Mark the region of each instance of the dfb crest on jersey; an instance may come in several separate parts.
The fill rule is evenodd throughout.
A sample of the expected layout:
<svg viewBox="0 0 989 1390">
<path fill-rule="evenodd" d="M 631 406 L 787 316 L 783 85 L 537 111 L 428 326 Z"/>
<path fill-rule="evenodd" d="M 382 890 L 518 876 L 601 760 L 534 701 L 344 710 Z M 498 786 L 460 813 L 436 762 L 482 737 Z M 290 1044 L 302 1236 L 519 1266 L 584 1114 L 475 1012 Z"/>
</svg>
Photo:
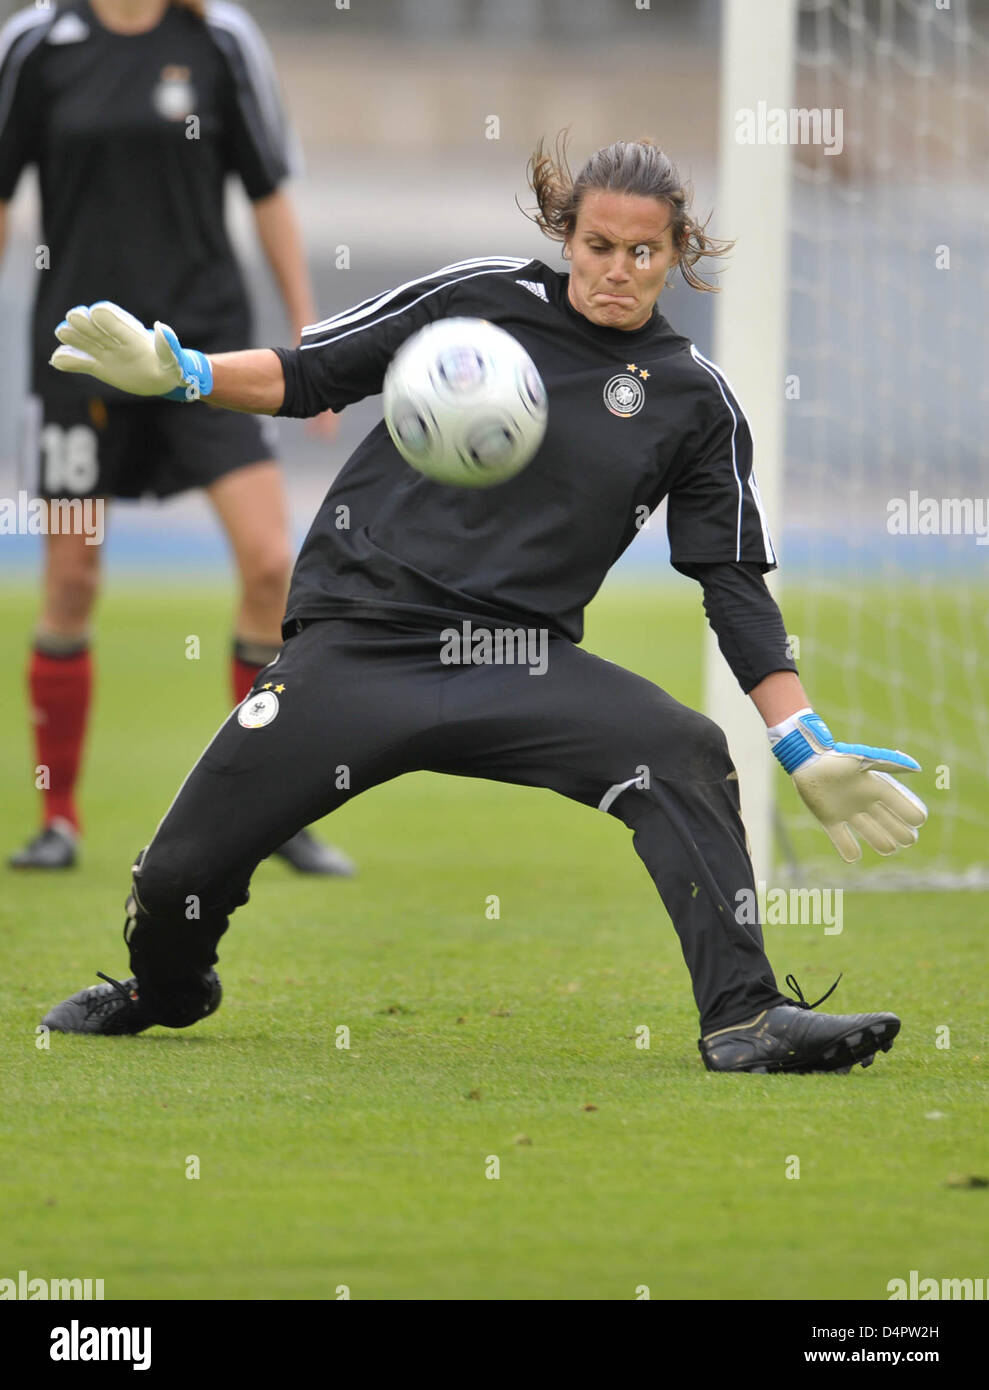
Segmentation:
<svg viewBox="0 0 989 1390">
<path fill-rule="evenodd" d="M 641 409 L 644 402 L 644 389 L 640 381 L 634 376 L 623 372 L 610 377 L 604 388 L 604 402 L 609 411 L 616 416 L 627 418 L 635 414 Z"/>
<path fill-rule="evenodd" d="M 196 99 L 196 94 L 191 81 L 191 71 L 187 66 L 177 65 L 166 65 L 161 71 L 159 83 L 152 92 L 152 100 L 155 108 L 161 116 L 168 120 L 177 121 L 183 120 L 193 112 Z"/>
<path fill-rule="evenodd" d="M 261 728 L 270 723 L 277 715 L 279 708 L 279 701 L 276 694 L 268 690 L 262 690 L 249 696 L 242 704 L 238 712 L 238 721 L 241 726 L 247 729 Z"/>
</svg>

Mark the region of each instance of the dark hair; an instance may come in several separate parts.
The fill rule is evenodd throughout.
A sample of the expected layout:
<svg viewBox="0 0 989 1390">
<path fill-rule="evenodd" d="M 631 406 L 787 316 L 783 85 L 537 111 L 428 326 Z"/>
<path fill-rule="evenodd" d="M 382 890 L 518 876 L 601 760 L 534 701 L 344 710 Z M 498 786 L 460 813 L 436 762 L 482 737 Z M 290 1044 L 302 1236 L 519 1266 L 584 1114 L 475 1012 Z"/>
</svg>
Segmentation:
<svg viewBox="0 0 989 1390">
<path fill-rule="evenodd" d="M 205 0 L 170 0 L 174 6 L 188 11 L 200 19 L 205 19 Z"/>
<path fill-rule="evenodd" d="M 719 258 L 728 252 L 735 243 L 711 238 L 691 213 L 692 188 L 684 184 L 672 160 L 650 139 L 633 142 L 620 141 L 595 151 L 574 179 L 566 156 L 567 130 L 557 136 L 555 155 L 548 152 L 541 138 L 527 166 L 528 181 L 537 199 L 537 211 L 528 214 L 549 239 L 568 242 L 575 230 L 582 200 L 589 190 L 599 189 L 659 199 L 671 207 L 671 228 L 681 274 L 689 286 L 700 291 L 717 292 L 717 287 L 702 280 L 692 268 L 702 258 Z"/>
</svg>

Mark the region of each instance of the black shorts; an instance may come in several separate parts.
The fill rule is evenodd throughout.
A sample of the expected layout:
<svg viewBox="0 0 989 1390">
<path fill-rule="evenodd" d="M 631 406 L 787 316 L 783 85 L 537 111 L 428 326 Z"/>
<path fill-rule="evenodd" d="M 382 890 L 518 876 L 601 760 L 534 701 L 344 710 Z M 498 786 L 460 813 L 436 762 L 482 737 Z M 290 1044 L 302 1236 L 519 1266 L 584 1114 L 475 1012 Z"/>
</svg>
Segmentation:
<svg viewBox="0 0 989 1390">
<path fill-rule="evenodd" d="M 34 495 L 47 498 L 98 496 L 116 498 L 167 497 L 192 489 L 205 488 L 234 469 L 272 458 L 276 452 L 276 429 L 273 420 L 195 404 L 154 399 L 120 399 L 117 394 L 101 396 L 96 382 L 94 392 L 29 397 L 23 437 L 24 487 Z"/>
</svg>

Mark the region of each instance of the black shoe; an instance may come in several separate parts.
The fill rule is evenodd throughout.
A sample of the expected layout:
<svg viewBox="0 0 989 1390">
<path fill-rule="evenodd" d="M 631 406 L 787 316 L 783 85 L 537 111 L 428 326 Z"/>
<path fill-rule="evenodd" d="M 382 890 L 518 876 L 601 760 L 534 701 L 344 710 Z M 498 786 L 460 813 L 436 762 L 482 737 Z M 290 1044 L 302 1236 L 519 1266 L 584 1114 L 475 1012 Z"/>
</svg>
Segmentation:
<svg viewBox="0 0 989 1390">
<path fill-rule="evenodd" d="M 133 977 L 122 982 L 97 972 L 106 983 L 83 989 L 52 1009 L 41 1022 L 53 1031 L 69 1033 L 89 1033 L 107 1035 L 136 1034 L 154 1025 L 156 1020 L 143 1006 L 139 997 L 137 980 Z M 208 1003 L 201 1016 L 205 1017 L 217 1010 L 222 998 L 222 989 L 218 976 L 211 970 L 210 975 L 211 988 Z"/>
<path fill-rule="evenodd" d="M 889 1051 L 901 1026 L 900 1019 L 891 1013 L 840 1015 L 814 1014 L 815 1005 L 808 1004 L 792 976 L 786 978 L 799 996 L 798 1002 L 771 1007 L 748 1022 L 715 1031 L 701 1038 L 698 1044 L 706 1068 L 712 1071 L 763 1073 L 787 1072 L 802 1073 L 825 1072 L 848 1072 L 854 1064 L 871 1065 L 877 1051 Z"/>
<path fill-rule="evenodd" d="M 63 869 L 74 867 L 76 863 L 78 836 L 71 824 L 60 818 L 49 823 L 25 848 L 9 857 L 8 866 L 15 868 Z"/>
<path fill-rule="evenodd" d="M 272 853 L 281 858 L 299 873 L 330 875 L 350 877 L 356 875 L 356 866 L 343 851 L 333 846 L 326 845 L 315 839 L 308 829 L 302 829 Z"/>
</svg>

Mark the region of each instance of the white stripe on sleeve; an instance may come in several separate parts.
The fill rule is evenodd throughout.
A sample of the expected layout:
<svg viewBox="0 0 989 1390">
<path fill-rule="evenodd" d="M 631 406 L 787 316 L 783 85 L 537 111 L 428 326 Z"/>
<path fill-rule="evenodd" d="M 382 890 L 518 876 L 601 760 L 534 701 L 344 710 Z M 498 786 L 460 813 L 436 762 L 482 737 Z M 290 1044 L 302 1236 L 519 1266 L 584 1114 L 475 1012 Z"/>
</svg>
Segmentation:
<svg viewBox="0 0 989 1390">
<path fill-rule="evenodd" d="M 737 397 L 721 369 L 702 355 L 692 343 L 689 351 L 696 362 L 715 380 L 722 398 L 732 418 L 732 427 L 730 445 L 732 467 L 738 492 L 738 501 L 736 531 L 736 560 L 741 561 L 741 545 L 744 498 L 744 484 L 737 467 L 736 439 L 739 415 L 745 418 L 740 406 L 736 412 Z M 769 531 L 765 511 L 755 479 L 754 469 L 750 469 L 748 482 L 750 494 L 755 505 L 760 523 L 764 547 L 764 557 L 767 563 L 776 563 L 776 557 Z M 734 397 L 735 405 L 729 397 L 728 391 Z"/>
<path fill-rule="evenodd" d="M 276 71 L 269 47 L 257 23 L 239 6 L 223 0 L 210 0 L 206 7 L 206 23 L 232 39 L 243 64 L 262 120 L 270 147 L 285 162 L 294 177 L 302 172 L 301 148 L 285 114 Z"/>
<path fill-rule="evenodd" d="M 529 263 L 527 258 L 496 257 L 492 258 L 475 258 L 454 264 L 412 280 L 341 312 L 327 319 L 303 329 L 302 350 L 319 348 L 359 330 L 370 327 L 407 310 L 431 295 L 450 285 L 491 273 L 513 273 Z M 415 298 L 388 313 L 382 312 L 393 300 L 420 285 L 432 285 Z M 320 335 L 313 341 L 304 341 L 311 335 Z"/>
<path fill-rule="evenodd" d="M 16 93 L 19 74 L 24 61 L 44 38 L 48 27 L 54 22 L 57 12 L 53 9 L 42 9 L 32 7 L 14 15 L 0 30 L 0 112 L 0 134 L 6 124 Z M 18 46 L 17 51 L 12 52 L 19 39 L 33 29 L 37 31 L 31 38 Z"/>
</svg>

